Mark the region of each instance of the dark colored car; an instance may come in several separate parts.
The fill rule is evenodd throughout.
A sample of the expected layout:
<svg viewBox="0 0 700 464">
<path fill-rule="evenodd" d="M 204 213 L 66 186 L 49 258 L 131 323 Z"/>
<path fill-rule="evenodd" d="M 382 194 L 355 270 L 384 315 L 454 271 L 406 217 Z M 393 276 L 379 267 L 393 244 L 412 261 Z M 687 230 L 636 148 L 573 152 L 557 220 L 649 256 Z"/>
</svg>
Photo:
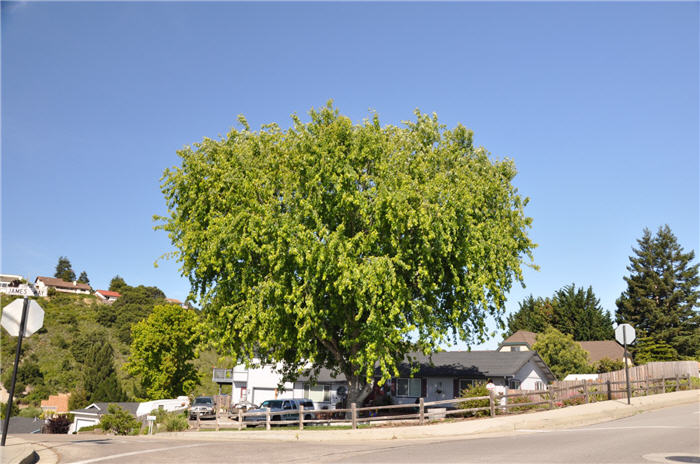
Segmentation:
<svg viewBox="0 0 700 464">
<path fill-rule="evenodd" d="M 212 397 L 197 397 L 194 401 L 192 405 L 189 410 L 189 417 L 191 421 L 197 418 L 216 418 L 216 406 Z"/>
</svg>

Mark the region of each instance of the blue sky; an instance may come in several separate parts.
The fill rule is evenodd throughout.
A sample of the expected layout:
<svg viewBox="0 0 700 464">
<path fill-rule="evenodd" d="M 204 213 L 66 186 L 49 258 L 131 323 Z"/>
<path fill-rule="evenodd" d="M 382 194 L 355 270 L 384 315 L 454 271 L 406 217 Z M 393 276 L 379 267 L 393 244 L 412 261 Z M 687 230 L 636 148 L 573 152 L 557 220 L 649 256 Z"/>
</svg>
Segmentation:
<svg viewBox="0 0 700 464">
<path fill-rule="evenodd" d="M 273 120 L 287 127 L 290 113 L 303 114 L 333 98 L 340 111 L 358 122 L 375 109 L 385 125 L 413 118 L 413 109 L 436 113 L 450 127 L 460 122 L 475 132 L 475 140 L 497 157 L 513 157 L 519 172 L 514 183 L 531 201 L 525 212 L 533 218 L 532 238 L 539 244 L 534 257 L 541 271 L 525 271 L 527 289 L 514 288 L 510 295 L 509 312 L 527 295 L 548 296 L 564 285 L 592 286 L 604 308 L 614 313 L 616 299 L 623 290 L 629 254 L 644 229 L 669 224 L 684 248 L 698 250 L 699 232 L 698 2 L 658 3 L 345 3 L 64 3 L 2 2 L 2 272 L 27 276 L 52 275 L 59 256 L 68 256 L 76 272 L 86 270 L 94 288 L 106 288 L 112 276 L 119 274 L 130 284 L 158 285 L 169 296 L 184 300 L 189 288 L 172 260 L 153 267 L 154 260 L 172 249 L 164 233 L 153 231 L 152 215 L 166 213 L 159 180 L 164 169 L 177 163 L 176 149 L 226 132 L 243 113 L 254 128 Z M 495 348 L 500 336 L 483 347 Z"/>
</svg>

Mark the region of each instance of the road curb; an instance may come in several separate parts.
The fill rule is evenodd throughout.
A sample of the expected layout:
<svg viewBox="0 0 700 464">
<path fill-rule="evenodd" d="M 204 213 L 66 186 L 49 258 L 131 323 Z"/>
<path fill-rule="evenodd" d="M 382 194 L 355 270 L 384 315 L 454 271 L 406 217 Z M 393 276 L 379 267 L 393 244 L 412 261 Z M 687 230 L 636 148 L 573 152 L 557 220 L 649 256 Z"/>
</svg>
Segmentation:
<svg viewBox="0 0 700 464">
<path fill-rule="evenodd" d="M 169 438 L 181 440 L 206 440 L 217 441 L 221 440 L 302 441 L 345 441 L 435 439 L 465 439 L 481 437 L 485 435 L 499 435 L 530 430 L 548 430 L 589 425 L 614 420 L 657 409 L 700 401 L 700 390 L 685 391 L 632 398 L 632 405 L 627 405 L 625 400 L 613 400 L 538 412 L 474 420 L 463 420 L 446 423 L 435 423 L 422 426 L 416 425 L 366 428 L 355 430 L 311 430 L 249 431 L 173 432 L 157 434 L 158 439 Z"/>
</svg>

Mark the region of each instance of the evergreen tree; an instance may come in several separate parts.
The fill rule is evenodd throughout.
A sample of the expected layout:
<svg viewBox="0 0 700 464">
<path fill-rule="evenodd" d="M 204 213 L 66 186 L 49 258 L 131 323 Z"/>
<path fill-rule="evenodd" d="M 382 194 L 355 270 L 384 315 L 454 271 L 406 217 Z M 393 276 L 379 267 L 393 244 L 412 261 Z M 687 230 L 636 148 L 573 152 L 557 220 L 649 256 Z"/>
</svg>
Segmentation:
<svg viewBox="0 0 700 464">
<path fill-rule="evenodd" d="M 61 256 L 58 261 L 55 272 L 54 277 L 61 279 L 65 281 L 72 282 L 76 280 L 76 275 L 72 268 L 71 264 L 67 257 Z"/>
<path fill-rule="evenodd" d="M 610 314 L 600 306 L 600 300 L 596 298 L 590 285 L 586 291 L 582 288 L 577 288 L 573 283 L 557 291 L 553 297 L 555 309 L 552 325 L 563 333 L 573 335 L 574 340 L 580 341 L 601 340 L 609 340 L 614 338 L 613 324 Z"/>
<path fill-rule="evenodd" d="M 125 401 L 127 398 L 119 383 L 114 365 L 114 353 L 112 347 L 109 343 L 94 344 L 87 354 L 83 382 L 84 389 L 90 403 L 98 401 L 113 402 Z"/>
<path fill-rule="evenodd" d="M 521 302 L 517 312 L 509 316 L 507 320 L 508 328 L 506 337 L 518 330 L 525 330 L 537 333 L 541 333 L 551 326 L 565 334 L 571 334 L 576 341 L 602 340 L 609 340 L 614 338 L 611 315 L 603 310 L 591 287 L 586 290 L 577 287 L 572 283 L 555 292 L 551 298 L 535 298 L 531 295 Z"/>
<path fill-rule="evenodd" d="M 109 291 L 112 291 L 121 293 L 124 289 L 129 287 L 121 276 L 117 275 L 111 279 L 109 287 Z"/>
<path fill-rule="evenodd" d="M 690 264 L 695 255 L 693 251 L 685 253 L 667 224 L 659 229 L 655 236 L 646 228 L 638 242 L 639 248 L 633 250 L 635 255 L 630 257 L 630 264 L 627 268 L 630 275 L 624 279 L 628 286 L 617 301 L 616 319 L 620 323 L 630 323 L 637 329 L 639 338 L 650 337 L 657 343 L 662 342 L 671 347 L 682 357 L 700 357 L 700 316 L 696 310 L 700 297 L 698 268 L 700 264 Z M 633 353 L 638 350 L 633 347 Z"/>
<path fill-rule="evenodd" d="M 81 283 L 89 284 L 89 279 L 87 275 L 86 271 L 82 271 L 77 281 Z"/>
</svg>

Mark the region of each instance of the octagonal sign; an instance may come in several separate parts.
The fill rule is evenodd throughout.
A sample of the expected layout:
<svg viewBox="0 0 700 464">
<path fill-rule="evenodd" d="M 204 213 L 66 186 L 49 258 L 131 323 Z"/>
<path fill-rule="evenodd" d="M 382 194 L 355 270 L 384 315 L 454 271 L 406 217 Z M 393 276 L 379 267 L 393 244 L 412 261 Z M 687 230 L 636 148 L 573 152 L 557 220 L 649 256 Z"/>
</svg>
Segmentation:
<svg viewBox="0 0 700 464">
<path fill-rule="evenodd" d="M 625 323 L 617 326 L 615 330 L 615 337 L 619 344 L 623 345 L 625 342 L 625 338 L 627 344 L 631 344 L 635 341 L 636 337 L 636 332 L 634 328 L 629 324 Z"/>
<path fill-rule="evenodd" d="M 11 336 L 18 336 L 20 328 L 24 299 L 17 299 L 12 302 L 3 308 L 2 315 L 0 321 L 0 325 L 6 329 Z M 38 303 L 33 300 L 28 300 L 27 318 L 23 337 L 27 337 L 39 330 L 43 325 L 44 311 Z"/>
</svg>

